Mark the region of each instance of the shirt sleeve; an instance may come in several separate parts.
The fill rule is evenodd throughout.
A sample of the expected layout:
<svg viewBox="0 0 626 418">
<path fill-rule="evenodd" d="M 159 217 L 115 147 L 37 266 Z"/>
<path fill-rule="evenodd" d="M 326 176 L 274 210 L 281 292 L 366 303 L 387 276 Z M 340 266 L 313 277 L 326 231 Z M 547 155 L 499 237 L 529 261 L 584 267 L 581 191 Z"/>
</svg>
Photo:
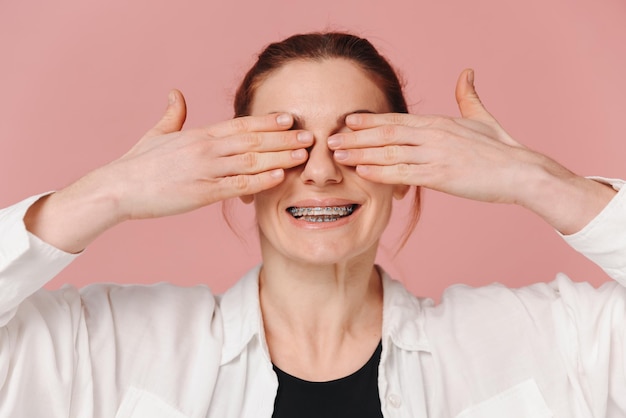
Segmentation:
<svg viewBox="0 0 626 418">
<path fill-rule="evenodd" d="M 0 327 L 5 325 L 13 316 L 18 305 L 29 296 L 33 294 L 62 270 L 78 256 L 66 253 L 46 243 L 26 230 L 23 219 L 26 212 L 31 205 L 45 194 L 33 196 L 5 209 L 0 209 Z"/>
<path fill-rule="evenodd" d="M 580 231 L 564 238 L 571 246 L 597 264 L 618 283 L 607 282 L 597 289 L 586 283 L 573 283 L 563 275 L 559 275 L 553 285 L 560 298 L 553 306 L 555 318 L 561 326 L 557 328 L 562 353 L 565 359 L 573 390 L 584 398 L 589 416 L 617 417 L 626 415 L 626 328 L 626 188 L 622 180 L 595 178 L 593 179 L 610 185 L 619 192 L 594 219 Z"/>
<path fill-rule="evenodd" d="M 117 416 L 149 416 L 154 417 L 205 416 L 219 369 L 222 343 L 220 315 L 212 293 L 206 286 L 186 288 L 163 284 L 147 286 L 129 286 L 109 284 L 94 284 L 80 290 L 67 285 L 58 290 L 50 291 L 40 288 L 76 258 L 44 242 L 26 230 L 23 220 L 24 214 L 41 195 L 29 198 L 0 212 L 0 417 L 54 417 L 69 416 L 103 418 Z"/>
<path fill-rule="evenodd" d="M 576 250 L 598 265 L 612 278 L 626 287 L 626 189 L 624 180 L 596 178 L 592 179 L 611 185 L 618 193 L 598 215 L 580 231 L 572 235 L 564 236 L 565 241 Z"/>
</svg>

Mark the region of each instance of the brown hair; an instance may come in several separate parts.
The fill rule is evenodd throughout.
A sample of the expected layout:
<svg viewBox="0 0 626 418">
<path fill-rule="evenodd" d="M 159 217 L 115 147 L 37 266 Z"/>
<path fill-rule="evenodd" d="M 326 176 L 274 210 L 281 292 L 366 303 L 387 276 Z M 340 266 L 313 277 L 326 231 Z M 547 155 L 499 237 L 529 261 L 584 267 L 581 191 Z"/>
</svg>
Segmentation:
<svg viewBox="0 0 626 418">
<path fill-rule="evenodd" d="M 278 42 L 270 44 L 260 53 L 256 62 L 245 76 L 237 90 L 234 101 L 234 109 L 235 117 L 248 116 L 256 89 L 271 73 L 279 69 L 289 62 L 296 60 L 311 60 L 318 61 L 335 58 L 347 59 L 355 63 L 368 74 L 384 93 L 393 113 L 408 113 L 407 103 L 404 96 L 402 84 L 396 72 L 389 63 L 368 40 L 348 33 L 338 32 L 314 32 L 316 33 L 297 34 Z M 399 249 L 405 244 L 419 219 L 421 195 L 419 186 L 415 189 L 414 201 L 410 221 L 400 243 Z"/>
</svg>

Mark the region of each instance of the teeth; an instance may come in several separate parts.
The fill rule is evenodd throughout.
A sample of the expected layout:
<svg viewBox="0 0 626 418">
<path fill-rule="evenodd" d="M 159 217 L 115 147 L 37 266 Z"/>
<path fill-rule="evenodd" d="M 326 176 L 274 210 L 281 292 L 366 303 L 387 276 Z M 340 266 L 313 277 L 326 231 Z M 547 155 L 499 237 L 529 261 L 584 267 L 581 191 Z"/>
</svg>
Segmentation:
<svg viewBox="0 0 626 418">
<path fill-rule="evenodd" d="M 305 216 L 300 219 L 302 219 L 309 222 L 333 222 L 339 219 L 339 217 L 325 216 Z"/>
<path fill-rule="evenodd" d="M 297 218 L 301 218 L 306 221 L 311 222 L 330 222 L 335 221 L 342 217 L 350 215 L 353 211 L 356 205 L 349 205 L 347 206 L 323 207 L 293 207 L 287 208 L 291 215 Z"/>
</svg>

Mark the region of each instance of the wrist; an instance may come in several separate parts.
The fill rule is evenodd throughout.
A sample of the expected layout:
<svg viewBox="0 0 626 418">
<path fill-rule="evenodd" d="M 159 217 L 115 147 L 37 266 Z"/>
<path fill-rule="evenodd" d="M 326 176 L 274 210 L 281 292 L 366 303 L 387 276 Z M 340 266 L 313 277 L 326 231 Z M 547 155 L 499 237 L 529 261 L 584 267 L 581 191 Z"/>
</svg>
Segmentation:
<svg viewBox="0 0 626 418">
<path fill-rule="evenodd" d="M 576 175 L 554 161 L 542 156 L 545 160 L 540 164 L 534 165 L 532 170 L 524 178 L 525 183 L 522 187 L 524 192 L 516 203 L 530 210 L 540 216 L 554 228 L 564 235 L 569 235 L 579 231 L 601 212 L 616 193 L 610 186 Z"/>
<path fill-rule="evenodd" d="M 117 200 L 113 194 L 94 184 L 87 177 L 55 193 L 43 197 L 33 204 L 26 213 L 24 220 L 27 230 L 54 247 L 69 253 L 77 253 L 81 251 L 104 231 L 123 221 L 124 217 L 119 214 Z"/>
</svg>

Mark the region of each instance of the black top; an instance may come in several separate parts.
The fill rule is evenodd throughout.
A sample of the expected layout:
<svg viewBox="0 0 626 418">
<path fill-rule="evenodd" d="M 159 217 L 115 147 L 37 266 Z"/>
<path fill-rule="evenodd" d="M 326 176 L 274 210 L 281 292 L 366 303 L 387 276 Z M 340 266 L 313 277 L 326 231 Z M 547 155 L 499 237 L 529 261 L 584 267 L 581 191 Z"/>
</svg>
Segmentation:
<svg viewBox="0 0 626 418">
<path fill-rule="evenodd" d="M 275 401 L 273 418 L 331 418 L 335 417 L 382 418 L 381 407 L 378 390 L 378 367 L 383 346 L 380 342 L 373 355 L 363 367 L 351 375 L 335 380 L 324 382 L 314 382 L 306 381 L 290 375 L 274 366 L 279 382 L 278 391 Z"/>
</svg>

